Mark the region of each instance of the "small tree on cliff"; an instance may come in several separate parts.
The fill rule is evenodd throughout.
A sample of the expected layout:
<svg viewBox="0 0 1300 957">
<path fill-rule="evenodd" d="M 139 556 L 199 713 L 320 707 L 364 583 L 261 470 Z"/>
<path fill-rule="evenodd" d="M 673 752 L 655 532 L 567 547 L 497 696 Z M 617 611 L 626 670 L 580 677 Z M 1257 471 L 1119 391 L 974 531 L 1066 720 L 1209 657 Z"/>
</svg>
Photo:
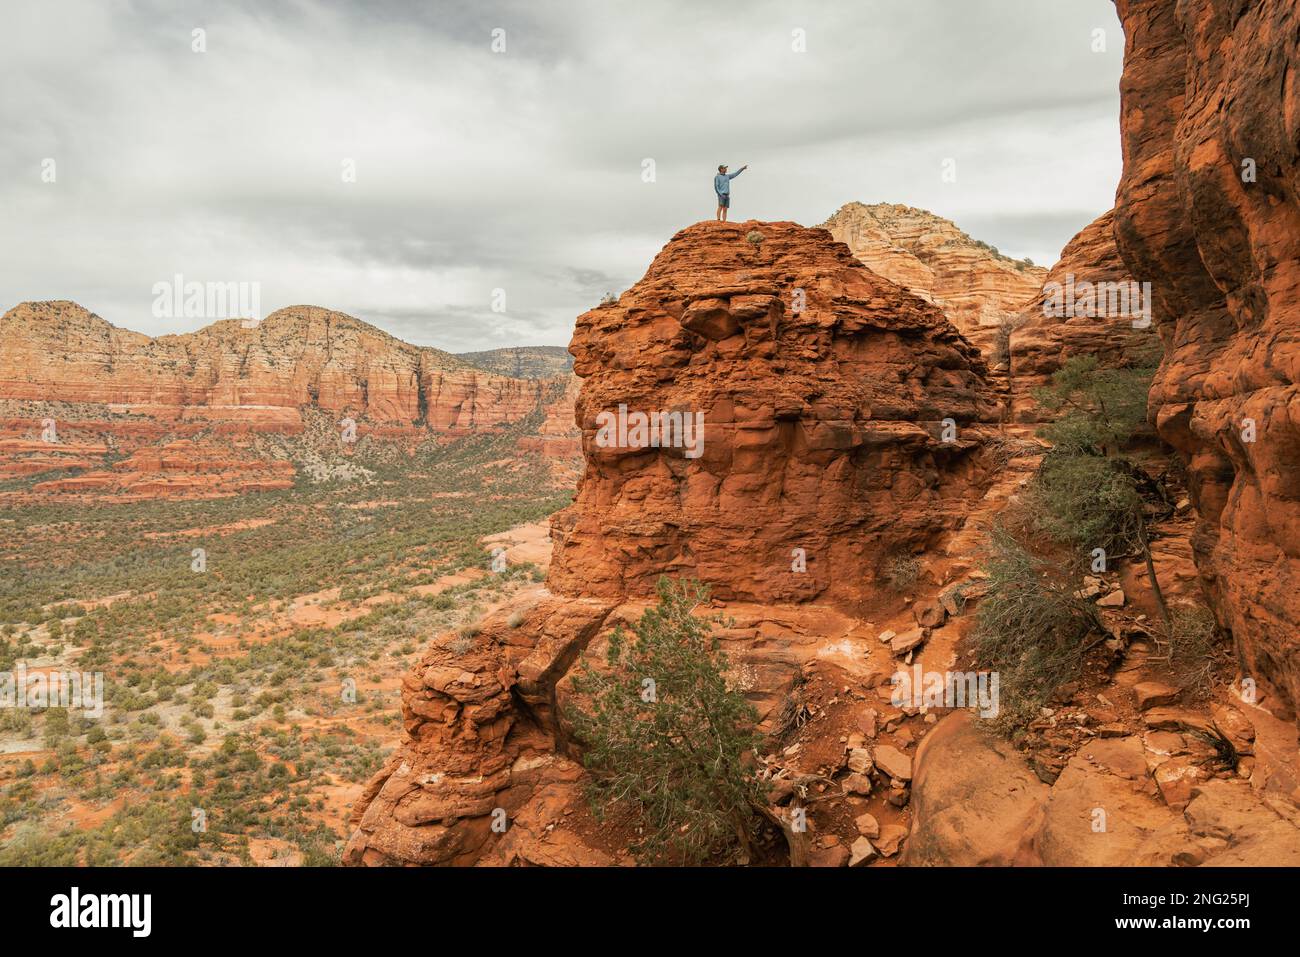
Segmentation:
<svg viewBox="0 0 1300 957">
<path fill-rule="evenodd" d="M 1147 396 L 1155 370 L 1148 366 L 1102 368 L 1094 356 L 1070 358 L 1053 376 L 1050 385 L 1035 394 L 1044 408 L 1065 413 L 1041 431 L 1054 444 L 1033 484 L 1038 527 L 1057 540 L 1070 542 L 1084 550 L 1136 547 L 1145 563 L 1151 586 L 1167 632 L 1172 632 L 1173 623 L 1152 559 L 1146 516 L 1146 499 L 1164 499 L 1164 490 L 1136 463 L 1122 453 L 1147 422 Z M 1168 501 L 1160 502 L 1171 511 Z"/>
<path fill-rule="evenodd" d="M 647 831 L 642 850 L 651 860 L 701 862 L 717 849 L 738 846 L 748 854 L 754 821 L 753 808 L 763 806 L 761 787 L 745 758 L 760 742 L 753 729 L 758 716 L 740 692 L 727 684 L 728 663 L 711 628 L 720 619 L 695 617 L 694 610 L 709 599 L 707 587 L 696 581 L 671 582 L 662 577 L 657 584 L 658 605 L 645 611 L 630 636 L 620 628 L 611 636 L 604 669 L 597 671 L 584 656 L 573 687 L 590 705 L 569 715 L 584 752 L 582 760 L 590 773 L 589 796 L 598 818 L 613 805 L 624 802 L 638 809 Z"/>
</svg>

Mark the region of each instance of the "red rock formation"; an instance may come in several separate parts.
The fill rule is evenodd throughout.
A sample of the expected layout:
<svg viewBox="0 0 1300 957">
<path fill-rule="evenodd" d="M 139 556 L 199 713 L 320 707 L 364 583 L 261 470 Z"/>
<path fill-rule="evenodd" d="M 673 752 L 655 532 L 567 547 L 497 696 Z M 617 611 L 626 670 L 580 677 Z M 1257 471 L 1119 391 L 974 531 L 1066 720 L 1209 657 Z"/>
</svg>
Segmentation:
<svg viewBox="0 0 1300 957">
<path fill-rule="evenodd" d="M 1158 432 L 1188 458 L 1192 496 L 1200 522 L 1194 550 L 1219 617 L 1234 632 L 1244 675 L 1257 681 L 1275 713 L 1293 715 L 1300 695 L 1300 393 L 1300 16 L 1293 0 L 1183 0 L 1116 0 L 1126 35 L 1125 69 L 1121 85 L 1124 173 L 1118 192 L 1114 226 L 1120 252 L 1132 276 L 1154 283 L 1154 317 L 1167 353 L 1150 396 Z"/>
<path fill-rule="evenodd" d="M 845 205 L 823 225 L 871 270 L 941 307 L 954 325 L 990 358 L 1000 326 L 1016 317 L 1025 303 L 1039 293 L 1047 272 L 1043 268 L 1004 257 L 986 244 L 976 241 L 950 221 L 929 212 L 903 205 L 884 203 L 870 205 L 854 202 Z"/>
<path fill-rule="evenodd" d="M 555 551 L 550 581 L 556 591 L 607 597 L 652 595 L 655 578 L 664 573 L 691 575 L 713 583 L 720 598 L 769 601 L 859 598 L 890 549 L 912 549 L 959 522 L 973 478 L 966 458 L 976 444 L 961 430 L 994 413 L 983 392 L 983 362 L 936 308 L 867 270 L 827 232 L 786 223 L 709 224 L 684 229 L 662 250 L 642 280 L 617 301 L 579 316 L 571 348 L 584 383 L 577 409 L 587 464 L 575 504 L 554 521 Z M 619 407 L 647 414 L 671 409 L 703 418 L 702 449 L 695 459 L 683 448 L 610 447 L 597 432 L 601 413 L 617 415 Z M 807 556 L 807 574 L 789 571 L 795 548 Z M 955 423 L 954 442 L 943 442 L 943 419 Z M 760 245 L 745 240 L 752 231 L 762 235 Z"/>
<path fill-rule="evenodd" d="M 1036 417 L 1030 390 L 1043 385 L 1066 360 L 1079 355 L 1094 355 L 1102 365 L 1119 366 L 1146 360 L 1142 357 L 1160 352 L 1153 325 L 1139 313 L 1139 299 L 1145 302 L 1143 289 L 1130 275 L 1120 256 L 1114 240 L 1114 213 L 1110 210 L 1082 230 L 1063 248 L 1060 260 L 1049 271 L 1041 289 L 1013 321 L 1008 348 L 1014 419 L 1028 422 Z M 1073 290 L 1067 302 L 1064 292 Z"/>
<path fill-rule="evenodd" d="M 254 432 L 296 436 L 304 432 L 304 410 L 315 409 L 358 420 L 357 436 L 412 445 L 432 433 L 451 438 L 502 428 L 546 409 L 544 430 L 535 447 L 520 446 L 525 454 L 542 454 L 563 465 L 577 458 L 577 432 L 559 397 L 569 380 L 520 380 L 486 372 L 439 350 L 411 346 L 351 317 L 315 307 L 295 307 L 278 311 L 250 329 L 237 319 L 218 322 L 191 334 L 151 338 L 116 328 L 72 302 L 23 303 L 0 318 L 0 404 L 26 415 L 9 419 L 0 435 L 0 475 L 25 475 L 65 468 L 93 468 L 104 456 L 106 440 L 128 454 L 177 439 L 207 441 L 216 435 L 238 441 Z M 53 480 L 32 489 L 37 494 L 103 491 L 126 494 L 203 495 L 288 487 L 293 466 L 278 461 L 272 468 L 289 475 L 238 477 L 253 469 L 246 451 L 205 446 L 204 461 L 231 457 L 232 473 L 215 484 L 206 464 L 187 474 L 171 467 L 138 469 L 135 482 L 125 482 L 122 469 Z M 38 441 L 47 417 L 54 418 L 61 442 Z M 88 443 L 102 447 L 94 459 L 70 454 Z"/>
<path fill-rule="evenodd" d="M 545 458 L 565 461 L 580 460 L 582 455 L 581 438 L 574 421 L 574 410 L 581 383 L 578 377 L 570 375 L 564 380 L 562 388 L 554 388 L 554 398 L 544 403 L 543 410 L 543 420 L 535 434 L 521 437 L 518 444 L 521 449 L 539 454 Z"/>
<path fill-rule="evenodd" d="M 436 640 L 403 681 L 402 698 L 406 741 L 364 791 L 352 815 L 356 829 L 343 856 L 346 864 L 473 864 L 499 832 L 492 831 L 494 812 L 511 821 L 539 787 L 575 781 L 581 769 L 570 759 L 556 753 L 553 731 L 536 717 L 532 708 L 546 705 L 553 683 L 602 625 L 612 606 L 607 603 L 556 598 L 537 588 L 527 598 L 527 605 L 510 613 L 526 616 L 512 628 L 504 611 L 490 616 L 473 639 L 465 640 L 453 633 Z"/>
<path fill-rule="evenodd" d="M 913 829 L 900 863 L 905 866 L 1225 866 L 1282 867 L 1300 864 L 1300 827 L 1275 794 L 1263 802 L 1253 785 L 1239 779 L 1205 779 L 1186 774 L 1187 767 L 1198 770 L 1205 757 L 1202 750 L 1194 764 L 1189 755 L 1209 746 L 1198 737 L 1165 731 L 1161 741 L 1151 734 L 1104 737 L 1085 743 L 1069 760 L 1053 787 L 1043 783 L 1011 744 L 978 727 L 967 712 L 956 712 L 943 719 L 918 748 L 912 792 Z M 1182 800 L 1170 801 L 1157 784 L 1184 773 L 1190 782 Z M 1103 841 L 1088 825 L 1099 809 L 1105 809 L 1107 827 Z"/>
<path fill-rule="evenodd" d="M 487 618 L 473 639 L 449 633 L 435 641 L 403 683 L 406 740 L 357 801 L 345 863 L 605 863 L 609 856 L 545 822 L 580 776 L 562 719 L 570 670 L 584 649 L 598 650 L 614 625 L 635 619 L 659 574 L 695 575 L 711 583 L 719 597 L 755 599 L 760 603 L 727 605 L 734 624 L 722 634 L 737 680 L 769 725 L 803 665 L 815 658 L 861 670 L 876 636 L 835 606 L 856 604 L 888 551 L 916 547 L 958 523 L 985 476 L 978 459 L 982 418 L 993 415 L 977 353 L 936 308 L 868 271 L 825 231 L 782 222 L 696 225 L 675 235 L 640 282 L 619 299 L 580 316 L 571 347 L 583 383 L 578 405 L 586 467 L 575 504 L 553 518 L 550 590 L 536 588 Z M 704 445 L 697 458 L 678 448 L 617 449 L 598 442 L 597 416 L 622 404 L 634 411 L 677 410 L 704 414 Z M 954 442 L 942 441 L 940 420 L 959 423 Z M 807 572 L 792 572 L 794 548 L 806 550 Z M 493 817 L 513 828 L 503 836 L 492 829 Z"/>
<path fill-rule="evenodd" d="M 161 446 L 140 448 L 107 470 L 91 470 L 76 476 L 40 482 L 33 486 L 33 494 L 46 495 L 92 492 L 110 494 L 118 501 L 149 498 L 209 498 L 259 491 L 283 490 L 293 488 L 295 469 L 290 461 L 262 459 L 229 447 L 178 440 Z"/>
<path fill-rule="evenodd" d="M 469 432 L 520 419 L 535 410 L 544 391 L 540 380 L 521 380 L 485 373 L 448 354 L 407 344 L 351 317 L 317 307 L 297 306 L 277 311 L 249 329 L 239 320 L 223 320 L 190 334 L 151 338 L 115 327 L 71 302 L 22 303 L 0 318 L 0 399 L 95 403 L 205 411 L 210 417 L 255 421 L 261 412 L 310 406 L 380 422 L 427 423 L 432 430 Z"/>
</svg>

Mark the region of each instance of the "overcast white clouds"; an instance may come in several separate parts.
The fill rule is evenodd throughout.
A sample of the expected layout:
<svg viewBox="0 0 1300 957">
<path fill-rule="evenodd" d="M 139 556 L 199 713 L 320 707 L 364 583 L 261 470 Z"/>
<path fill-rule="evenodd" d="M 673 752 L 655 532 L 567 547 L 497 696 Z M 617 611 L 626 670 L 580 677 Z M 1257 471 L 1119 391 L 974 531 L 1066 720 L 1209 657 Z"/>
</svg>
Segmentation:
<svg viewBox="0 0 1300 957">
<path fill-rule="evenodd" d="M 0 210 L 0 310 L 26 299 L 73 298 L 116 324 L 152 334 L 190 330 L 204 321 L 153 318 L 151 286 L 178 273 L 197 280 L 261 282 L 263 312 L 298 302 L 329 306 L 370 321 L 409 341 L 460 351 L 516 344 L 566 344 L 576 314 L 634 282 L 676 229 L 713 215 L 711 177 L 718 162 L 752 166 L 734 185 L 733 218 L 786 219 L 815 225 L 848 200 L 901 202 L 934 210 L 1007 253 L 1050 264 L 1075 231 L 1110 207 L 1120 170 L 1117 91 L 1124 41 L 1110 0 L 857 0 L 853 2 L 681 2 L 324 3 L 46 2 L 5 5 L 0 42 Z M 957 159 L 957 183 L 940 182 L 943 158 Z M 206 29 L 207 53 L 191 52 L 191 30 Z M 506 289 L 507 312 L 490 311 L 492 289 Z M 506 53 L 491 53 L 491 30 L 506 30 Z M 356 159 L 357 182 L 341 182 L 342 159 Z M 41 162 L 57 161 L 57 183 L 41 183 Z M 791 51 L 791 30 L 806 30 L 807 53 Z M 641 181 L 645 157 L 656 160 L 657 182 Z M 1097 28 L 1107 31 L 1107 52 L 1090 50 Z"/>
</svg>

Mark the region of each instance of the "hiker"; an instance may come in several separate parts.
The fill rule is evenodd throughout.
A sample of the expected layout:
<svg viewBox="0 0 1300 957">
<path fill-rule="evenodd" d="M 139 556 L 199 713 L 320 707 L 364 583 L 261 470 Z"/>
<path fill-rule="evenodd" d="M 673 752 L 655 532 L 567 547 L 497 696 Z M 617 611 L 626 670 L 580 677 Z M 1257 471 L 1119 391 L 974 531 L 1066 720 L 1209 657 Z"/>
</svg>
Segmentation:
<svg viewBox="0 0 1300 957">
<path fill-rule="evenodd" d="M 726 222 L 730 196 L 730 180 L 738 176 L 747 169 L 747 165 L 743 166 L 734 173 L 727 174 L 727 165 L 723 164 L 718 167 L 718 173 L 715 177 L 714 181 L 718 204 L 715 218 L 719 221 Z"/>
</svg>

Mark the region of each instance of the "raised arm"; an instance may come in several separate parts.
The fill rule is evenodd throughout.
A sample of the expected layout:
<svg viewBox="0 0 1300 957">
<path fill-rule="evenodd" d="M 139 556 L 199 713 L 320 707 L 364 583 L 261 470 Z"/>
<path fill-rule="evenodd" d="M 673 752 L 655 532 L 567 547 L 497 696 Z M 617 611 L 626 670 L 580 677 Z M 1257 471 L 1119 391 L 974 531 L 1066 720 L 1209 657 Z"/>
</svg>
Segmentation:
<svg viewBox="0 0 1300 957">
<path fill-rule="evenodd" d="M 747 164 L 733 173 L 727 174 L 728 179 L 733 179 L 738 176 L 747 169 Z"/>
</svg>

